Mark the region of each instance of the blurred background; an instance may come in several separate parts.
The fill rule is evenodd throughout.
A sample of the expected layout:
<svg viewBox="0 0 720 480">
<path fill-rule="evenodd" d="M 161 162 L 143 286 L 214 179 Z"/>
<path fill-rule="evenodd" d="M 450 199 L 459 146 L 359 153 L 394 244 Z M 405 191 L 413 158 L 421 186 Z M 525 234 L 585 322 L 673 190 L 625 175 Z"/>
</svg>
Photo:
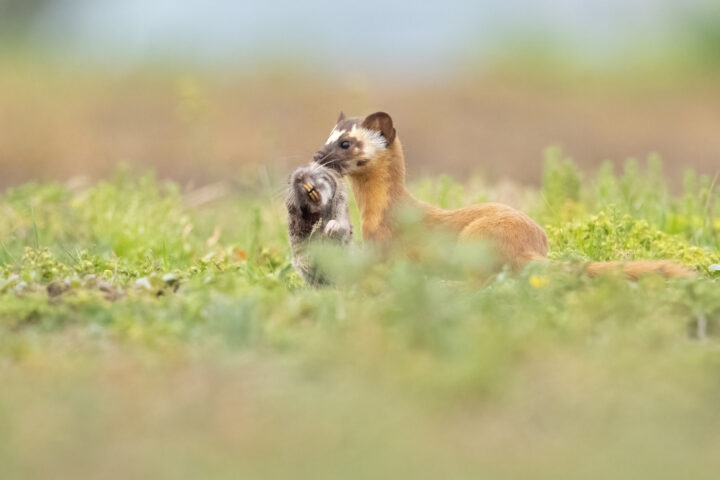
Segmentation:
<svg viewBox="0 0 720 480">
<path fill-rule="evenodd" d="M 686 167 L 714 175 L 720 164 L 720 6 L 717 1 L 611 0 L 459 1 L 428 2 L 367 0 L 360 2 L 269 0 L 262 2 L 210 0 L 101 2 L 96 0 L 0 0 L 0 185 L 7 186 L 27 181 L 109 175 L 121 164 L 157 171 L 159 176 L 197 185 L 222 179 L 254 180 L 259 175 L 284 176 L 289 167 L 307 162 L 329 133 L 340 110 L 355 116 L 382 109 L 392 114 L 406 148 L 410 177 L 443 172 L 457 178 L 479 172 L 492 181 L 506 180 L 531 185 L 539 183 L 543 149 L 559 144 L 586 170 L 606 160 L 617 161 L 660 153 L 672 183 Z"/>
</svg>

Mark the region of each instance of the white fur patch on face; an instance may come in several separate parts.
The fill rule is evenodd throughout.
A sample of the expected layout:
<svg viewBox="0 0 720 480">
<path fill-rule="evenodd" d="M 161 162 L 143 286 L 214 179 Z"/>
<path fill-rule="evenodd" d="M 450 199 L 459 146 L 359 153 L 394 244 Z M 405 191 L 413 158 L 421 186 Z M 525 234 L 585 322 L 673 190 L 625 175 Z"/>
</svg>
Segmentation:
<svg viewBox="0 0 720 480">
<path fill-rule="evenodd" d="M 363 143 L 363 152 L 366 156 L 371 157 L 378 151 L 385 150 L 387 146 L 387 142 L 380 132 L 353 125 L 353 126 L 349 134 Z"/>
<path fill-rule="evenodd" d="M 327 145 L 333 143 L 339 139 L 345 132 L 346 134 L 346 130 L 339 130 L 334 128 L 332 131 L 325 144 Z"/>
</svg>

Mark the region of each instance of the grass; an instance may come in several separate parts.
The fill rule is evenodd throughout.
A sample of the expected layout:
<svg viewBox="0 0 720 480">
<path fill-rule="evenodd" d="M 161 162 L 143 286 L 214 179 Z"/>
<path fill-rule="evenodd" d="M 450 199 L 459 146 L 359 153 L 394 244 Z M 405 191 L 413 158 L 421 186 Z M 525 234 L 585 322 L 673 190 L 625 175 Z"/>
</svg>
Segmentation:
<svg viewBox="0 0 720 480">
<path fill-rule="evenodd" d="M 715 478 L 719 461 L 720 393 L 719 197 L 715 179 L 687 173 L 683 194 L 672 194 L 665 184 L 659 160 L 629 161 L 621 174 L 607 166 L 585 179 L 559 149 L 548 150 L 542 190 L 518 193 L 518 205 L 547 227 L 553 260 L 581 264 L 587 260 L 671 258 L 697 268 L 697 279 L 667 281 L 651 276 L 632 284 L 617 276 L 590 279 L 560 264 L 532 265 L 522 272 L 478 277 L 489 261 L 483 251 L 458 250 L 431 236 L 412 246 L 416 262 L 400 254 L 381 257 L 358 241 L 349 254 L 328 249 L 320 259 L 335 278 L 336 287 L 316 290 L 305 287 L 290 265 L 283 204 L 275 187 L 252 185 L 207 201 L 175 184 L 122 171 L 111 180 L 89 185 L 29 184 L 7 190 L 0 200 L 0 429 L 0 462 L 7 478 L 396 478 Z M 412 189 L 423 199 L 448 207 L 496 198 L 494 188 L 475 178 L 462 185 L 446 177 L 416 183 Z M 406 239 L 419 235 L 409 220 Z"/>
</svg>

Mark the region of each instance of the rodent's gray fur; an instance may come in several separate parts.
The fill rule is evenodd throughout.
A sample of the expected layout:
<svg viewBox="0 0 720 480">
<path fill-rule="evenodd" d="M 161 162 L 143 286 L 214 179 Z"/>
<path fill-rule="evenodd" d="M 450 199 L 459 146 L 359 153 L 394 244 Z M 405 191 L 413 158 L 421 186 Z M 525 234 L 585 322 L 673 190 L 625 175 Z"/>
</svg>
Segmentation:
<svg viewBox="0 0 720 480">
<path fill-rule="evenodd" d="M 293 265 L 306 282 L 312 285 L 326 285 L 327 281 L 308 256 L 307 246 L 310 241 L 326 238 L 343 245 L 348 244 L 352 237 L 352 226 L 350 222 L 345 184 L 340 174 L 334 170 L 315 164 L 298 168 L 289 176 L 286 203 L 288 214 L 288 229 L 293 258 Z M 311 193 L 305 185 L 310 185 L 317 194 Z"/>
</svg>

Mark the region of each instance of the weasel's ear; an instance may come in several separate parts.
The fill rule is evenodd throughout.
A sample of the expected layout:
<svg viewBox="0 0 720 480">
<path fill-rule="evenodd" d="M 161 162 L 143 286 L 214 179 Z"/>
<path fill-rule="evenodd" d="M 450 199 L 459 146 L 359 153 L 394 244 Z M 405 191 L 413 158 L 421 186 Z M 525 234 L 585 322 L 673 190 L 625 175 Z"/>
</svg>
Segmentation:
<svg viewBox="0 0 720 480">
<path fill-rule="evenodd" d="M 384 112 L 376 112 L 366 117 L 361 124 L 362 127 L 367 129 L 380 132 L 387 142 L 387 146 L 390 146 L 393 142 L 396 136 L 396 131 L 393 125 L 392 117 Z"/>
<path fill-rule="evenodd" d="M 338 118 L 336 122 L 336 123 L 340 123 L 342 121 L 346 119 L 345 113 L 341 111 L 339 114 Z"/>
</svg>

